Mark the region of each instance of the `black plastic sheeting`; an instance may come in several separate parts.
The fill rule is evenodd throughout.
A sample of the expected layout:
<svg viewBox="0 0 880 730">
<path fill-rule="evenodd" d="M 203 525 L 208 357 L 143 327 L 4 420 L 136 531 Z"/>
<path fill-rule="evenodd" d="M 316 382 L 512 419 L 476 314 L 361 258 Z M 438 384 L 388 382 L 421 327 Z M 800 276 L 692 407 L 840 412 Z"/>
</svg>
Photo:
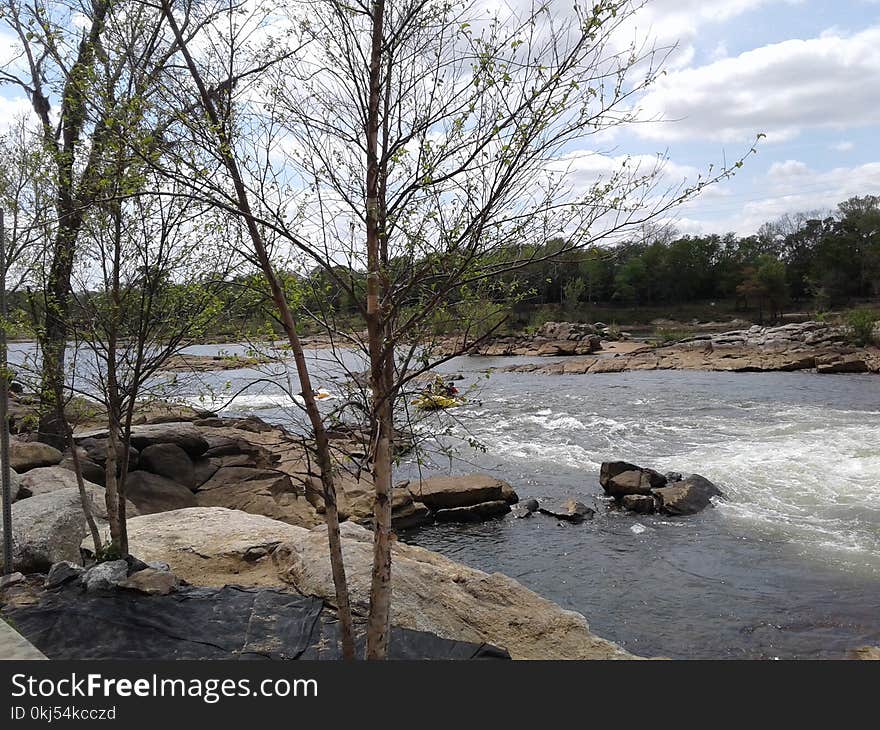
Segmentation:
<svg viewBox="0 0 880 730">
<path fill-rule="evenodd" d="M 216 588 L 186 586 L 167 596 L 149 596 L 122 589 L 87 594 L 77 585 L 69 585 L 43 593 L 38 604 L 5 609 L 2 614 L 13 621 L 16 628 L 50 659 L 208 659 L 333 660 L 341 658 L 336 617 L 324 607 L 323 600 L 271 589 L 228 586 Z M 491 645 L 448 640 L 426 632 L 394 628 L 391 635 L 389 659 L 509 659 L 507 652 Z M 363 626 L 357 626 L 359 656 L 363 656 Z"/>
</svg>

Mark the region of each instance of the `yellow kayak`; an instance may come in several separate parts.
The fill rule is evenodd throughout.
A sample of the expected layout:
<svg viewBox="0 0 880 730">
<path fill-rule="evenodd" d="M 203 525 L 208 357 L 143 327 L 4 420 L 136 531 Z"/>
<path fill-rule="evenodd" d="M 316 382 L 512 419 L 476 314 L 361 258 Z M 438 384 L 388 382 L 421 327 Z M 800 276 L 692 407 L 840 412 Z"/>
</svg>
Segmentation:
<svg viewBox="0 0 880 730">
<path fill-rule="evenodd" d="M 435 395 L 423 394 L 416 398 L 411 403 L 421 410 L 437 410 L 457 407 L 463 404 L 463 401 L 455 398 L 443 395 Z"/>
</svg>

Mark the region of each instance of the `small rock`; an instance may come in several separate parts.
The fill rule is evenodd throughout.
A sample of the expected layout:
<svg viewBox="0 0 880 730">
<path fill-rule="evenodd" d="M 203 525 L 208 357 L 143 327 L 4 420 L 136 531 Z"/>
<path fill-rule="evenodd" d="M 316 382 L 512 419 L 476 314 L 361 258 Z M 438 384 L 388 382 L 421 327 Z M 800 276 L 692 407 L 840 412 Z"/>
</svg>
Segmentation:
<svg viewBox="0 0 880 730">
<path fill-rule="evenodd" d="M 106 590 L 119 585 L 128 579 L 128 563 L 124 560 L 115 560 L 97 564 L 84 573 L 82 579 L 87 591 L 92 592 L 100 590 Z"/>
<path fill-rule="evenodd" d="M 151 595 L 167 595 L 177 590 L 180 584 L 179 578 L 169 571 L 157 570 L 149 567 L 135 573 L 118 584 L 120 588 L 124 588 Z"/>
<path fill-rule="evenodd" d="M 667 482 L 671 483 L 678 482 L 683 480 L 683 476 L 680 472 L 669 471 L 671 472 L 666 472 L 664 476 L 667 478 Z"/>
<path fill-rule="evenodd" d="M 649 495 L 625 495 L 622 499 L 622 506 L 626 509 L 641 514 L 651 514 L 655 512 L 656 506 L 654 497 Z"/>
<path fill-rule="evenodd" d="M 44 584 L 45 588 L 50 589 L 58 586 L 73 580 L 79 580 L 86 570 L 81 566 L 68 561 L 61 561 L 52 565 Z"/>
<path fill-rule="evenodd" d="M 24 575 L 20 572 L 14 572 L 4 576 L 0 576 L 0 590 L 24 581 Z"/>
<path fill-rule="evenodd" d="M 630 527 L 630 531 L 636 535 L 641 534 L 647 531 L 646 527 L 638 523 L 636 523 Z"/>
<path fill-rule="evenodd" d="M 619 499 L 628 494 L 634 494 L 649 495 L 653 489 L 661 488 L 668 482 L 666 477 L 651 469 L 646 469 L 627 462 L 617 461 L 615 462 L 603 462 L 601 466 L 600 483 L 606 494 Z"/>
<path fill-rule="evenodd" d="M 148 567 L 158 571 L 171 571 L 171 567 L 168 563 L 160 561 L 154 561 L 150 562 L 146 562 Z"/>
<path fill-rule="evenodd" d="M 528 499 L 512 508 L 512 511 L 515 518 L 520 519 L 529 517 L 540 508 L 537 499 Z"/>
<path fill-rule="evenodd" d="M 693 474 L 686 479 L 663 488 L 653 490 L 653 494 L 660 500 L 660 511 L 670 515 L 687 515 L 696 514 L 711 504 L 711 498 L 715 496 L 723 497 L 722 492 L 709 480 L 697 474 Z"/>
<path fill-rule="evenodd" d="M 571 522 L 580 522 L 586 519 L 592 519 L 596 511 L 571 498 L 560 505 L 551 507 L 539 507 L 540 512 L 559 519 Z"/>
<path fill-rule="evenodd" d="M 480 503 L 475 505 L 438 510 L 434 515 L 437 522 L 481 522 L 491 518 L 512 511 L 510 506 L 504 499 Z"/>
</svg>

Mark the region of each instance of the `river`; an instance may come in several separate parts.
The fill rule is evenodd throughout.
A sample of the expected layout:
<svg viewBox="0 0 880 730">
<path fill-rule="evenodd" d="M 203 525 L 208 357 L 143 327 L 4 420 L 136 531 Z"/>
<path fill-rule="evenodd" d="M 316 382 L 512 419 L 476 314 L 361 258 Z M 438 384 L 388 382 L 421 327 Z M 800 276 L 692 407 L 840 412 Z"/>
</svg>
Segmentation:
<svg viewBox="0 0 880 730">
<path fill-rule="evenodd" d="M 522 358 L 457 358 L 442 369 L 463 374 L 462 390 L 471 382 L 481 383 L 468 405 L 419 424 L 421 432 L 452 430 L 443 442 L 458 446 L 452 465 L 437 457 L 434 464 L 458 474 L 485 470 L 512 483 L 521 497 L 555 501 L 572 497 L 598 508 L 594 520 L 573 526 L 541 515 L 518 521 L 509 516 L 480 524 L 440 524 L 407 531 L 399 537 L 480 569 L 503 572 L 563 606 L 585 613 L 594 631 L 639 655 L 681 658 L 840 658 L 851 648 L 880 642 L 880 377 L 869 375 L 819 375 L 808 373 L 718 373 L 663 371 L 577 376 L 494 373 L 486 380 L 483 370 L 525 362 Z M 728 497 L 713 508 L 691 517 L 636 516 L 608 509 L 597 480 L 601 461 L 621 459 L 657 469 L 699 473 L 715 482 Z M 267 381 L 229 403 L 225 413 L 254 413 L 267 420 L 287 424 L 300 418 L 287 397 Z M 181 379 L 176 387 L 194 404 L 206 390 L 233 392 L 259 373 L 246 370 L 201 374 L 197 382 Z M 310 353 L 321 386 L 338 388 L 338 370 L 321 351 Z M 235 346 L 191 348 L 192 353 L 239 352 Z M 413 476 L 419 469 L 411 460 L 400 465 L 400 477 Z M 212 407 L 226 401 L 217 391 L 201 401 Z M 466 446 L 468 436 L 485 446 L 485 453 Z"/>
</svg>

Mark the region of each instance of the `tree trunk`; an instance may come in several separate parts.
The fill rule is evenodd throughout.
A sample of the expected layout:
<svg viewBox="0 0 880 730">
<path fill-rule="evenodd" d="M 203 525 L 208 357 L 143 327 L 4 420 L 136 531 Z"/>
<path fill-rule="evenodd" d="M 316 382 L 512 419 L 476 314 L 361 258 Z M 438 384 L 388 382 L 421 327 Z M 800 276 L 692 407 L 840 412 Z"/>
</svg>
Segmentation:
<svg viewBox="0 0 880 730">
<path fill-rule="evenodd" d="M 343 659 L 355 659 L 353 624 L 342 551 L 335 485 L 328 439 L 314 394 L 301 341 L 296 330 L 296 321 L 279 279 L 272 264 L 259 229 L 254 219 L 247 191 L 236 160 L 232 151 L 233 147 L 218 116 L 215 106 L 172 13 L 169 0 L 162 0 L 162 10 L 180 48 L 191 76 L 198 89 L 200 99 L 214 131 L 218 135 L 219 149 L 223 163 L 234 185 L 238 208 L 245 222 L 258 262 L 269 286 L 273 302 L 280 316 L 293 353 L 306 410 L 313 432 L 321 474 L 331 565 L 339 617 Z"/>
<path fill-rule="evenodd" d="M 393 349 L 388 341 L 389 329 L 380 299 L 380 281 L 383 259 L 384 189 L 379 151 L 382 51 L 384 15 L 384 0 L 373 0 L 371 5 L 372 27 L 366 143 L 367 166 L 366 175 L 366 229 L 368 262 L 367 283 L 367 322 L 371 377 L 373 434 L 373 475 L 375 495 L 374 518 L 374 547 L 367 637 L 366 658 L 376 660 L 387 659 L 392 591 L 391 574 L 391 520 L 393 413 L 391 390 L 393 379 Z"/>
</svg>

